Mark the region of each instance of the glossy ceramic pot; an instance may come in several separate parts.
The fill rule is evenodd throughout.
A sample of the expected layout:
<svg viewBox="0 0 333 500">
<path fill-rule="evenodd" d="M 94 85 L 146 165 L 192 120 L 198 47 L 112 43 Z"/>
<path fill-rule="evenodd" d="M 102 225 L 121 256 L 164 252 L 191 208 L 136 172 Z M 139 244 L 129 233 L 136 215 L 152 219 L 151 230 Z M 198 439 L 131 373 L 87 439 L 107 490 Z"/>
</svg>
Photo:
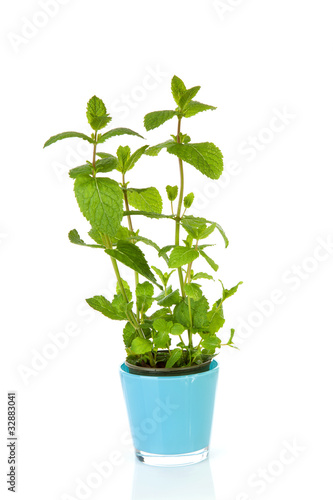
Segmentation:
<svg viewBox="0 0 333 500">
<path fill-rule="evenodd" d="M 219 369 L 217 361 L 213 360 L 210 365 L 209 370 L 201 373 L 173 376 L 161 376 L 141 375 L 130 373 L 128 367 L 123 363 L 120 368 L 120 375 L 127 408 L 131 431 L 137 457 L 140 461 L 150 465 L 167 466 L 188 465 L 202 461 L 208 456 L 216 389 Z"/>
</svg>

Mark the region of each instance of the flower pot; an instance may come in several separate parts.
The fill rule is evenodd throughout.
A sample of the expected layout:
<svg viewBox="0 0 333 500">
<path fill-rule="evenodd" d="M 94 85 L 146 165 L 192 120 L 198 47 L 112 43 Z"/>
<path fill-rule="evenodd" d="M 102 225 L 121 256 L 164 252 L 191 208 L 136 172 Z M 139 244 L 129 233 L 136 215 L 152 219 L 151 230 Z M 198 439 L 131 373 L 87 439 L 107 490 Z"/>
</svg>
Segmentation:
<svg viewBox="0 0 333 500">
<path fill-rule="evenodd" d="M 194 464 L 206 459 L 208 455 L 217 381 L 219 368 L 217 363 L 214 359 L 210 365 L 208 371 L 183 375 L 145 375 L 130 373 L 128 366 L 121 364 L 120 373 L 136 455 L 140 461 L 150 465 L 161 466 L 173 466 Z"/>
</svg>

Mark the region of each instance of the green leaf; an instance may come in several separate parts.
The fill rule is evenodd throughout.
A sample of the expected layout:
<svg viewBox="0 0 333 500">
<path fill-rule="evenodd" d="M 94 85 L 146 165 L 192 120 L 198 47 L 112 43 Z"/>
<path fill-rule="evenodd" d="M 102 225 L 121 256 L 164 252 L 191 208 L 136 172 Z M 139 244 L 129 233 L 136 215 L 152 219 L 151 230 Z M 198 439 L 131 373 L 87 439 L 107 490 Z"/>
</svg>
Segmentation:
<svg viewBox="0 0 333 500">
<path fill-rule="evenodd" d="M 118 167 L 118 160 L 115 156 L 110 155 L 107 157 L 96 161 L 95 168 L 97 173 L 98 172 L 103 172 L 103 173 L 112 171 Z"/>
<path fill-rule="evenodd" d="M 201 298 L 202 294 L 202 292 L 200 286 L 196 284 L 192 283 L 188 284 L 185 284 L 184 287 L 185 292 L 187 296 L 191 298 L 195 301 L 199 300 Z"/>
<path fill-rule="evenodd" d="M 158 190 L 154 187 L 149 187 L 141 189 L 133 188 L 129 188 L 127 191 L 129 204 L 135 208 L 142 211 L 158 213 L 159 215 L 162 211 L 163 204 L 161 196 Z"/>
<path fill-rule="evenodd" d="M 215 335 L 209 334 L 202 335 L 202 337 L 204 339 L 201 343 L 202 347 L 207 350 L 211 352 L 215 352 L 216 349 L 221 347 L 221 340 Z"/>
<path fill-rule="evenodd" d="M 80 175 L 85 174 L 92 174 L 92 168 L 91 164 L 86 164 L 74 168 L 69 171 L 69 176 L 74 179 Z"/>
<path fill-rule="evenodd" d="M 169 245 L 162 247 L 160 250 L 158 255 L 161 256 L 163 256 L 172 249 L 176 247 L 178 245 Z"/>
<path fill-rule="evenodd" d="M 166 368 L 171 368 L 179 361 L 182 356 L 182 350 L 177 348 L 177 349 L 172 350 L 171 353 L 170 357 L 167 361 L 166 366 Z"/>
<path fill-rule="evenodd" d="M 122 311 L 121 311 L 107 300 L 104 296 L 100 295 L 101 296 L 95 296 L 86 300 L 89 306 L 96 310 L 100 312 L 105 316 L 113 320 L 121 320 L 126 319 L 126 314 Z"/>
<path fill-rule="evenodd" d="M 185 110 L 188 104 L 196 95 L 200 89 L 201 88 L 200 86 L 196 86 L 189 89 L 184 92 L 179 101 L 179 107 L 182 109 L 180 110 Z"/>
<path fill-rule="evenodd" d="M 223 297 L 223 301 L 235 294 L 237 292 L 238 288 L 243 283 L 242 281 L 237 284 L 237 285 L 233 287 L 229 290 L 228 290 L 223 287 Z M 223 284 L 221 285 L 223 286 Z"/>
<path fill-rule="evenodd" d="M 177 198 L 178 192 L 178 186 L 173 186 L 167 185 L 166 188 L 168 198 L 171 202 L 175 200 Z"/>
<path fill-rule="evenodd" d="M 158 252 L 160 252 L 161 249 L 160 248 L 156 243 L 149 239 L 136 234 L 135 235 L 131 235 L 130 238 L 131 240 L 139 242 L 142 242 L 149 246 L 153 247 Z M 162 255 L 162 256 L 166 262 L 167 264 L 168 262 L 168 258 L 166 255 Z M 154 266 L 150 266 L 155 270 Z"/>
<path fill-rule="evenodd" d="M 178 288 L 177 290 L 171 292 L 159 300 L 158 301 L 158 305 L 165 307 L 171 307 L 171 306 L 179 303 L 181 299 Z"/>
<path fill-rule="evenodd" d="M 160 279 L 163 285 L 166 286 L 167 282 L 166 284 L 165 279 L 163 272 L 158 268 L 154 266 L 151 266 L 152 270 L 153 269 Z"/>
<path fill-rule="evenodd" d="M 217 333 L 223 326 L 225 322 L 222 305 L 222 302 L 220 298 L 213 306 L 211 311 L 208 312 L 209 331 L 212 335 L 213 334 Z"/>
<path fill-rule="evenodd" d="M 132 243 L 125 241 L 119 240 L 116 249 L 109 249 L 105 250 L 107 254 L 129 267 L 143 276 L 147 279 L 155 284 L 160 288 L 162 287 L 157 284 L 155 277 L 151 271 L 143 253 L 137 246 Z"/>
<path fill-rule="evenodd" d="M 174 144 L 176 142 L 173 140 L 169 140 L 162 143 L 158 144 L 154 146 L 149 147 L 145 152 L 146 155 L 151 156 L 157 156 L 163 148 L 167 148 L 170 145 Z"/>
<path fill-rule="evenodd" d="M 172 110 L 162 110 L 164 111 L 159 111 L 148 113 L 144 118 L 144 125 L 147 131 L 154 129 L 158 127 L 170 119 L 177 115 L 177 112 Z"/>
<path fill-rule="evenodd" d="M 193 166 L 203 174 L 212 179 L 217 179 L 221 176 L 223 169 L 223 157 L 221 151 L 212 143 L 207 142 L 203 143 L 196 143 L 182 144 L 172 143 L 167 148 L 168 152 L 175 155 Z"/>
<path fill-rule="evenodd" d="M 82 133 L 74 132 L 65 132 L 53 136 L 47 141 L 45 142 L 44 147 L 44 148 L 60 140 L 61 140 L 74 137 L 83 139 L 91 143 L 94 143 L 94 140 L 90 137 Z"/>
<path fill-rule="evenodd" d="M 138 355 L 143 354 L 150 352 L 151 352 L 153 346 L 152 342 L 146 339 L 144 339 L 140 337 L 136 337 L 132 342 L 131 347 L 131 349 L 133 353 Z"/>
<path fill-rule="evenodd" d="M 75 244 L 89 247 L 94 248 L 104 248 L 104 246 L 100 245 L 90 244 L 86 244 L 80 237 L 77 230 L 75 228 L 68 233 L 68 237 L 71 243 Z"/>
<path fill-rule="evenodd" d="M 184 113 L 185 118 L 191 117 L 195 115 L 200 112 L 202 112 L 208 110 L 213 110 L 217 109 L 216 107 L 204 104 L 197 101 L 193 101 L 189 102 Z"/>
<path fill-rule="evenodd" d="M 170 219 L 174 219 L 174 215 L 169 215 L 161 214 L 153 212 L 149 212 L 140 210 L 141 211 L 128 210 L 130 211 L 124 211 L 123 213 L 124 217 L 126 215 L 141 215 L 149 218 L 156 219 L 166 218 Z"/>
<path fill-rule="evenodd" d="M 208 327 L 208 319 L 207 314 L 209 307 L 209 305 L 207 300 L 203 295 L 199 300 L 195 301 L 191 300 L 192 321 L 192 325 L 194 329 L 200 329 Z"/>
<path fill-rule="evenodd" d="M 165 349 L 169 347 L 171 343 L 171 341 L 168 333 L 166 332 L 159 332 L 158 334 L 154 335 L 153 341 L 155 348 L 160 349 Z"/>
<path fill-rule="evenodd" d="M 88 175 L 81 175 L 75 179 L 74 189 L 76 198 L 81 211 L 94 228 L 110 236 L 114 236 L 119 228 L 123 213 L 123 196 L 122 191 L 117 182 L 108 178 L 93 178 Z"/>
<path fill-rule="evenodd" d="M 182 334 L 185 330 L 185 328 L 182 324 L 178 323 L 175 323 L 172 327 L 170 332 L 172 335 L 176 335 L 178 336 Z"/>
<path fill-rule="evenodd" d="M 218 270 L 219 266 L 201 249 L 199 249 L 199 252 L 202 257 L 204 257 L 208 264 L 212 267 L 215 272 Z"/>
<path fill-rule="evenodd" d="M 239 348 L 235 346 L 233 342 L 233 338 L 235 333 L 235 329 L 231 329 L 231 332 L 230 337 L 226 345 L 227 345 L 236 349 L 237 349 Z"/>
<path fill-rule="evenodd" d="M 146 312 L 151 306 L 153 302 L 154 288 L 152 284 L 146 281 L 147 282 L 139 283 L 137 284 L 136 288 L 137 306 L 140 312 L 141 311 Z"/>
<path fill-rule="evenodd" d="M 209 274 L 202 272 L 198 272 L 200 273 L 196 273 L 192 278 L 192 282 L 194 280 L 203 279 L 214 280 L 214 278 L 210 275 Z"/>
<path fill-rule="evenodd" d="M 95 96 L 93 96 L 89 101 L 87 105 L 87 113 L 86 113 L 88 121 L 93 130 L 97 131 L 103 128 L 111 121 L 111 117 L 107 113 L 106 108 L 102 100 Z"/>
<path fill-rule="evenodd" d="M 124 173 L 125 172 L 126 164 L 129 160 L 131 153 L 130 147 L 128 146 L 119 146 L 117 150 L 118 163 L 117 170 Z"/>
<path fill-rule="evenodd" d="M 228 239 L 222 227 L 217 223 L 206 219 L 201 217 L 196 217 L 189 215 L 191 216 L 184 216 L 182 220 L 183 222 L 192 224 L 192 225 L 197 223 L 203 225 L 207 223 L 210 224 L 215 224 L 219 232 L 223 238 L 225 243 L 225 247 L 228 247 L 229 243 Z"/>
<path fill-rule="evenodd" d="M 141 135 L 128 128 L 115 128 L 101 135 L 97 142 L 99 143 L 103 143 L 108 139 L 115 136 L 124 135 L 132 135 L 137 136 L 141 138 L 143 138 Z"/>
<path fill-rule="evenodd" d="M 132 324 L 128 322 L 125 326 L 123 330 L 123 338 L 125 346 L 128 348 L 130 347 L 133 341 L 138 335 L 138 333 L 132 325 Z"/>
<path fill-rule="evenodd" d="M 125 171 L 126 172 L 132 169 L 137 162 L 145 152 L 147 150 L 146 149 L 150 146 L 146 145 L 137 150 L 131 155 L 126 164 Z"/>
<path fill-rule="evenodd" d="M 190 193 L 184 197 L 184 206 L 186 209 L 190 208 L 194 200 L 194 193 L 190 192 L 192 193 Z"/>
<path fill-rule="evenodd" d="M 123 279 L 121 279 L 121 281 L 125 290 L 127 298 L 130 302 L 132 299 L 132 293 L 129 284 Z M 122 296 L 122 291 L 120 287 L 118 281 L 116 287 L 117 294 Z"/>
<path fill-rule="evenodd" d="M 104 248 L 105 248 L 102 237 L 99 231 L 93 228 L 92 227 L 88 233 L 89 235 L 96 243 Z"/>
<path fill-rule="evenodd" d="M 181 246 L 176 246 L 172 251 L 169 258 L 169 267 L 172 268 L 177 268 L 187 264 L 195 260 L 199 256 L 199 252 L 193 248 L 189 248 Z"/>
<path fill-rule="evenodd" d="M 171 84 L 171 89 L 173 97 L 177 105 L 179 105 L 179 102 L 182 95 L 186 92 L 186 88 L 184 82 L 179 78 L 175 75 L 172 79 Z"/>
</svg>

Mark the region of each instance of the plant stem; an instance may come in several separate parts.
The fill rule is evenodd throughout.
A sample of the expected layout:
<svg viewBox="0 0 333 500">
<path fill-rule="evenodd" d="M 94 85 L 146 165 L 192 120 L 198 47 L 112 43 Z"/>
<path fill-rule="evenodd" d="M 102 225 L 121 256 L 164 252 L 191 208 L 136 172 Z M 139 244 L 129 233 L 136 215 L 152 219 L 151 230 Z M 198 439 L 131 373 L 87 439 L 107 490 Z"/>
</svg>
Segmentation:
<svg viewBox="0 0 333 500">
<path fill-rule="evenodd" d="M 126 211 L 129 211 L 129 205 L 127 193 L 125 178 L 125 174 L 123 172 L 122 175 L 122 180 L 123 186 L 124 200 Z M 135 232 L 134 231 L 131 217 L 128 213 L 127 217 L 129 229 L 133 234 Z M 139 283 L 139 276 L 138 272 L 134 271 L 135 281 L 135 286 L 136 288 Z M 138 321 L 140 317 L 140 312 L 138 306 L 136 306 L 136 312 Z"/>
<path fill-rule="evenodd" d="M 180 221 L 182 217 L 181 214 L 184 195 L 184 174 L 183 161 L 178 157 L 179 162 L 180 180 L 180 186 L 176 219 L 175 242 L 176 245 L 179 245 L 180 241 Z M 188 329 L 188 333 L 189 347 L 193 348 L 191 326 L 192 328 L 192 318 L 191 309 L 190 298 L 188 298 L 188 307 L 190 323 L 190 328 Z M 186 296 L 184 288 L 184 281 L 181 267 L 178 268 L 178 273 L 181 291 L 181 292 L 183 298 L 184 300 Z M 181 118 L 178 118 L 177 139 L 177 143 L 181 142 L 180 136 L 181 130 Z"/>
<path fill-rule="evenodd" d="M 175 240 L 175 244 L 179 246 L 180 238 L 180 223 L 182 206 L 184 194 L 184 175 L 183 162 L 179 157 L 180 184 L 180 188 L 178 201 L 178 205 L 176 217 Z M 182 297 L 185 298 L 184 283 L 182 271 L 181 267 L 178 268 L 178 273 L 181 291 Z M 180 142 L 181 118 L 178 119 L 177 138 L 177 143 L 181 143 Z"/>
<path fill-rule="evenodd" d="M 95 169 L 96 167 L 96 157 L 97 139 L 97 130 L 95 133 L 95 136 L 93 148 L 93 156 L 92 163 L 93 177 L 95 177 L 96 173 Z"/>
</svg>

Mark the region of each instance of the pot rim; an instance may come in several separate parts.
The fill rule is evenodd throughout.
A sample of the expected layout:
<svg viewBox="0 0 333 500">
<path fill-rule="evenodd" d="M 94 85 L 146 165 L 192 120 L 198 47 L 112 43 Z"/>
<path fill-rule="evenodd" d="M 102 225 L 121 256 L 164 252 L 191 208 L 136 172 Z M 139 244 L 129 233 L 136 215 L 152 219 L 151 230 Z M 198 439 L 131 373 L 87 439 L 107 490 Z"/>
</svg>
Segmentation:
<svg viewBox="0 0 333 500">
<path fill-rule="evenodd" d="M 184 373 L 184 368 L 182 373 L 176 374 L 166 374 L 162 375 L 161 371 L 165 369 L 142 368 L 142 372 L 140 373 L 130 373 L 128 364 L 125 360 L 120 366 L 120 372 L 128 376 L 139 377 L 143 377 L 151 379 L 157 378 L 162 379 L 174 379 L 188 377 L 199 377 L 207 375 L 214 371 L 219 369 L 219 362 L 215 359 L 211 359 L 213 360 L 208 361 L 209 366 L 208 370 L 188 373 Z M 149 369 L 154 373 L 147 373 Z M 137 368 L 141 368 L 142 367 L 136 367 L 136 365 L 130 365 Z M 178 368 L 178 372 L 183 369 Z M 143 372 L 145 369 L 146 373 Z M 172 369 L 167 369 L 169 371 Z"/>
</svg>

